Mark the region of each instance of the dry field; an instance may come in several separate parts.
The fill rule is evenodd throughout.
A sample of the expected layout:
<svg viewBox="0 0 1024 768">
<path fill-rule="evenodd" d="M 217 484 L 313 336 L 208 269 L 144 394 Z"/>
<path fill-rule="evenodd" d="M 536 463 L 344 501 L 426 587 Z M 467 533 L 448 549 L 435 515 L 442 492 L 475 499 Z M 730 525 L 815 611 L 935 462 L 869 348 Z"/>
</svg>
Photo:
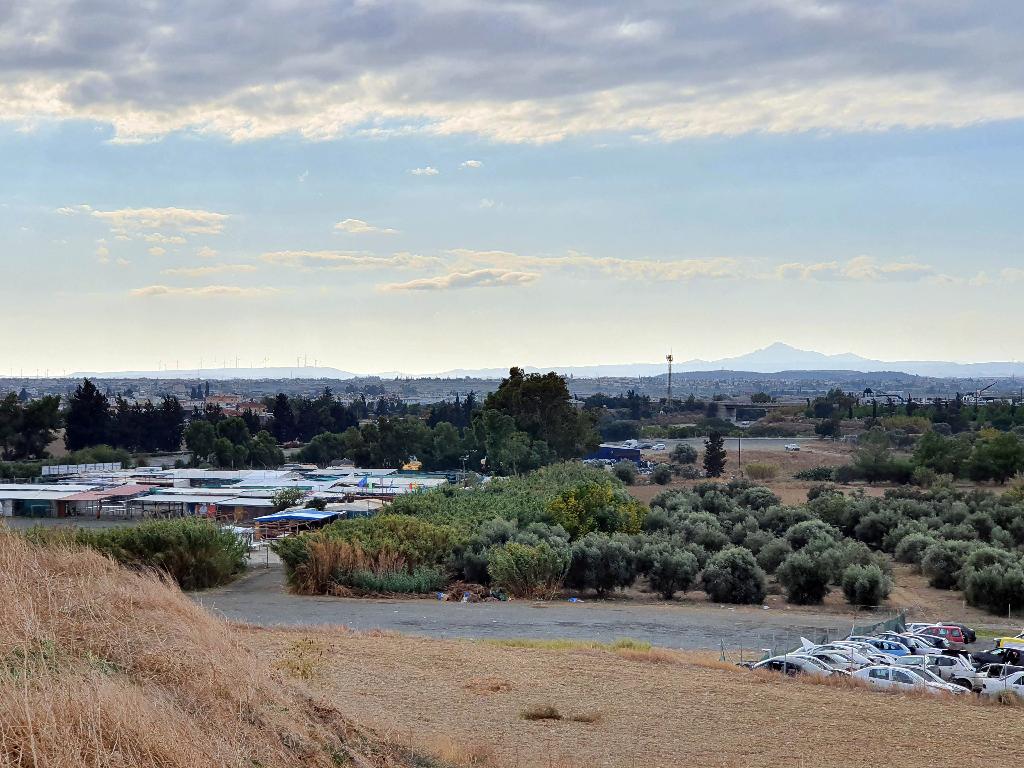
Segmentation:
<svg viewBox="0 0 1024 768">
<path fill-rule="evenodd" d="M 225 766 L 275 768 L 357 765 L 361 768 L 405 768 L 414 762 L 405 752 L 353 727 L 340 710 L 322 704 L 300 682 L 256 658 L 229 626 L 156 577 L 129 572 L 94 552 L 36 548 L 16 534 L 0 532 L 0 699 L 0 768 L 221 768 Z"/>
<path fill-rule="evenodd" d="M 851 447 L 841 443 L 822 442 L 820 446 L 805 446 L 798 452 L 754 450 L 742 449 L 743 465 L 755 462 L 778 466 L 778 474 L 775 479 L 767 481 L 754 481 L 772 489 L 785 504 L 799 504 L 805 502 L 807 490 L 818 483 L 807 481 L 793 480 L 793 473 L 818 466 L 838 466 L 850 462 Z M 687 480 L 675 479 L 666 486 L 644 483 L 630 487 L 630 494 L 647 504 L 663 490 L 690 487 L 703 480 Z M 737 451 L 731 448 L 728 452 L 728 460 L 723 481 L 739 476 Z M 860 486 L 870 495 L 882 495 L 884 487 Z M 668 454 L 653 454 L 653 458 L 668 460 Z"/>
<path fill-rule="evenodd" d="M 556 768 L 603 766 L 610 768 L 668 768 L 683 765 L 720 768 L 794 767 L 835 768 L 896 763 L 1004 766 L 1018 763 L 1021 710 L 920 696 L 901 696 L 764 675 L 717 663 L 714 658 L 677 652 L 509 646 L 469 641 L 442 641 L 380 633 L 356 634 L 345 630 L 277 631 L 248 630 L 252 648 L 266 659 L 302 678 L 315 690 L 371 727 L 460 764 L 514 768 Z M 552 707 L 562 719 L 532 719 Z"/>
</svg>

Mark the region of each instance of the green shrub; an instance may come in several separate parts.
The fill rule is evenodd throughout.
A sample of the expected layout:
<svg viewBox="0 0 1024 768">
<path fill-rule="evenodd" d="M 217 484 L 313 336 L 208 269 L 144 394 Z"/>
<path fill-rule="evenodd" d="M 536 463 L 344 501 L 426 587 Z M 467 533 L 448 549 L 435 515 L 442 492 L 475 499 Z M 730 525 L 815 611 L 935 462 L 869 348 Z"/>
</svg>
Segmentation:
<svg viewBox="0 0 1024 768">
<path fill-rule="evenodd" d="M 800 551 L 789 555 L 777 569 L 776 576 L 785 591 L 787 602 L 798 604 L 820 604 L 828 593 L 832 572 L 832 564 L 822 557 L 816 557 L 804 551 Z"/>
<path fill-rule="evenodd" d="M 862 565 L 854 564 L 849 566 L 843 571 L 842 580 L 842 589 L 847 602 L 852 605 L 864 607 L 871 607 L 879 605 L 888 595 L 891 589 L 891 581 L 877 565 Z"/>
<path fill-rule="evenodd" d="M 734 540 L 736 544 L 740 545 L 748 549 L 757 557 L 766 545 L 775 540 L 775 537 L 767 531 L 757 530 L 745 532 L 744 538 L 738 540 Z"/>
<path fill-rule="evenodd" d="M 628 485 L 633 485 L 637 477 L 637 469 L 635 464 L 630 461 L 621 461 L 615 464 L 612 471 L 616 478 Z"/>
<path fill-rule="evenodd" d="M 129 567 L 156 569 L 166 573 L 184 590 L 204 589 L 225 584 L 246 568 L 247 545 L 232 532 L 204 519 L 185 518 L 175 520 L 147 521 L 135 526 L 104 529 L 77 529 L 70 534 L 49 529 L 33 529 L 28 536 L 41 543 L 63 541 L 95 549 Z"/>
<path fill-rule="evenodd" d="M 940 541 L 929 546 L 923 553 L 921 563 L 922 571 L 932 587 L 940 589 L 952 589 L 957 587 L 959 572 L 966 557 L 966 552 L 956 546 L 952 542 Z"/>
<path fill-rule="evenodd" d="M 933 469 L 922 466 L 916 466 L 913 471 L 911 477 L 911 481 L 914 485 L 922 487 L 930 487 L 935 484 L 938 478 L 938 474 Z"/>
<path fill-rule="evenodd" d="M 566 586 L 578 590 L 593 589 L 600 595 L 612 590 L 631 586 L 637 578 L 636 556 L 630 546 L 629 539 L 621 534 L 611 536 L 594 532 L 587 535 L 573 543 L 571 553 L 571 563 L 566 580 Z"/>
<path fill-rule="evenodd" d="M 763 546 L 757 555 L 757 561 L 759 566 L 768 574 L 774 574 L 783 561 L 791 554 L 792 549 L 788 542 L 784 539 L 778 538 L 774 538 Z"/>
<path fill-rule="evenodd" d="M 620 532 L 634 534 L 641 530 L 647 510 L 641 503 L 629 496 L 623 488 L 614 486 L 609 479 L 601 483 L 589 482 L 564 490 L 548 503 L 546 511 L 546 520 L 565 529 L 573 540 L 593 531 L 608 533 Z"/>
<path fill-rule="evenodd" d="M 718 552 L 709 560 L 702 577 L 702 585 L 710 600 L 718 602 L 743 604 L 750 603 L 761 603 L 766 593 L 766 581 L 764 573 L 749 550 L 737 547 L 732 547 Z"/>
<path fill-rule="evenodd" d="M 821 520 L 814 519 L 801 522 L 790 527 L 785 533 L 785 538 L 794 550 L 802 549 L 811 541 L 818 538 L 826 538 L 834 542 L 841 538 L 841 533 L 830 525 Z"/>
<path fill-rule="evenodd" d="M 403 569 L 375 572 L 368 570 L 360 570 L 353 573 L 350 583 L 354 587 L 371 592 L 417 594 L 424 594 L 442 590 L 447 582 L 444 572 L 438 568 L 420 567 L 410 572 Z"/>
<path fill-rule="evenodd" d="M 696 463 L 698 458 L 698 451 L 692 446 L 686 443 L 680 443 L 676 445 L 671 454 L 671 459 L 673 463 L 684 465 L 692 465 Z"/>
<path fill-rule="evenodd" d="M 992 613 L 1003 615 L 1006 611 L 1020 610 L 1024 605 L 1024 572 L 1020 564 L 1004 565 L 992 564 L 978 570 L 965 571 L 964 582 L 964 591 L 967 602 L 974 606 L 983 608 Z"/>
<path fill-rule="evenodd" d="M 657 592 L 666 600 L 671 600 L 675 593 L 688 591 L 693 585 L 700 568 L 697 558 L 688 550 L 676 548 L 667 543 L 648 545 L 641 550 L 638 559 L 648 578 L 651 589 Z"/>
<path fill-rule="evenodd" d="M 516 597 L 549 597 L 561 587 L 570 563 L 570 550 L 566 548 L 556 548 L 545 542 L 533 546 L 512 542 L 492 550 L 488 566 L 492 584 Z"/>
<path fill-rule="evenodd" d="M 779 469 L 778 465 L 764 462 L 751 462 L 745 465 L 745 471 L 748 476 L 755 480 L 770 480 L 776 477 Z"/>
<path fill-rule="evenodd" d="M 793 474 L 794 479 L 807 481 L 826 482 L 834 480 L 834 468 L 829 466 L 822 465 L 797 471 Z"/>
<path fill-rule="evenodd" d="M 655 483 L 661 485 L 666 485 L 671 481 L 673 474 L 671 466 L 667 464 L 662 463 L 655 466 L 651 474 L 651 480 Z"/>
<path fill-rule="evenodd" d="M 846 484 L 862 478 L 863 475 L 858 468 L 853 465 L 847 464 L 834 467 L 832 478 L 836 483 Z"/>
</svg>

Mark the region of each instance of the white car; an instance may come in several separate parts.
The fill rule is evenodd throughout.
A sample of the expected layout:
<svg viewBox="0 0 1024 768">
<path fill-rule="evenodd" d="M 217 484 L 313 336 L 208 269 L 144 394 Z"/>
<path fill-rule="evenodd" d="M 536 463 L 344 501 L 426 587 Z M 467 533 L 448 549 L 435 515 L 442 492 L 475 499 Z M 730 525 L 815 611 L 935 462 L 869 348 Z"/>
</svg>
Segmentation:
<svg viewBox="0 0 1024 768">
<path fill-rule="evenodd" d="M 802 654 L 795 654 L 778 656 L 770 658 L 753 665 L 750 669 L 757 670 L 765 670 L 779 672 L 792 676 L 803 674 L 826 677 L 841 674 L 849 674 L 831 667 L 818 659 Z"/>
<path fill-rule="evenodd" d="M 652 450 L 655 451 L 662 451 L 666 450 L 666 445 L 663 443 L 657 443 L 653 445 Z"/>
<path fill-rule="evenodd" d="M 947 682 L 972 690 L 980 687 L 980 676 L 973 666 L 960 657 L 928 654 L 926 655 L 915 655 L 900 657 L 894 660 L 896 666 L 902 666 L 926 670 Z"/>
<path fill-rule="evenodd" d="M 861 657 L 864 661 L 857 661 L 853 656 L 857 653 L 853 651 L 825 650 L 812 650 L 803 652 L 803 654 L 816 659 L 835 669 L 850 671 L 858 670 L 870 661 Z"/>
<path fill-rule="evenodd" d="M 919 670 L 912 668 L 901 669 L 897 667 L 880 665 L 864 668 L 853 673 L 853 677 L 863 680 L 871 687 L 879 690 L 896 691 L 923 691 L 937 695 L 956 693 L 966 693 L 967 689 L 956 686 L 951 686 L 933 675 L 934 680 L 929 679 L 930 673 L 925 670 Z"/>
<path fill-rule="evenodd" d="M 793 443 L 784 445 L 784 450 L 788 452 L 798 452 L 801 450 L 799 444 Z"/>
<path fill-rule="evenodd" d="M 980 678 L 980 694 L 987 697 L 996 697 L 1009 693 L 1014 694 L 1024 702 L 1024 672 L 1016 672 L 1009 675 L 998 678 Z"/>
</svg>

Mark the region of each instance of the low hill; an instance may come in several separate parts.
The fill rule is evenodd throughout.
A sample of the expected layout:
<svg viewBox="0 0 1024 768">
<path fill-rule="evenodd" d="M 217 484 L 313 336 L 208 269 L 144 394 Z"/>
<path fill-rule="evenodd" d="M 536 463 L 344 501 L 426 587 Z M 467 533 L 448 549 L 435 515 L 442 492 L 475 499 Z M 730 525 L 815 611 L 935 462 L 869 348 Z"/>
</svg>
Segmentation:
<svg viewBox="0 0 1024 768">
<path fill-rule="evenodd" d="M 413 765 L 408 756 L 354 727 L 341 713 L 263 661 L 239 641 L 237 633 L 157 577 L 127 571 L 94 552 L 30 545 L 21 536 L 0 530 L 0 706 L 0 766 L 150 768 L 330 766 L 347 765 L 378 768 Z"/>
</svg>

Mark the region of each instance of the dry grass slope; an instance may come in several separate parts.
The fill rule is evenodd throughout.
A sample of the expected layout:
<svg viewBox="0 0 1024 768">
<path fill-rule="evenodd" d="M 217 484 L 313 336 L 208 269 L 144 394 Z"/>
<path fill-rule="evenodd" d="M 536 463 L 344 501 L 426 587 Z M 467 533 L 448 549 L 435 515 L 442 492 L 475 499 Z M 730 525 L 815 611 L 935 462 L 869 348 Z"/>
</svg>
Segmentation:
<svg viewBox="0 0 1024 768">
<path fill-rule="evenodd" d="M 164 768 L 211 766 L 396 766 L 409 764 L 408 757 L 355 728 L 335 709 L 321 704 L 296 682 L 270 666 L 239 642 L 234 631 L 155 576 L 129 572 L 94 552 L 34 546 L 14 534 L 0 532 L 0 749 L 0 766 L 139 768 L 159 765 Z"/>
<path fill-rule="evenodd" d="M 292 654 L 298 643 L 316 643 L 322 654 L 312 685 L 324 695 L 347 704 L 366 726 L 391 731 L 394 738 L 463 765 L 485 768 L 673 768 L 683 765 L 716 768 L 857 768 L 901 762 L 993 766 L 1015 766 L 1021 710 L 958 699 L 880 693 L 848 680 L 791 679 L 747 670 L 717 660 L 717 654 L 697 654 L 628 644 L 442 641 L 405 636 L 357 633 L 334 627 L 329 630 L 250 630 L 247 635 L 260 654 L 273 661 Z"/>
</svg>

